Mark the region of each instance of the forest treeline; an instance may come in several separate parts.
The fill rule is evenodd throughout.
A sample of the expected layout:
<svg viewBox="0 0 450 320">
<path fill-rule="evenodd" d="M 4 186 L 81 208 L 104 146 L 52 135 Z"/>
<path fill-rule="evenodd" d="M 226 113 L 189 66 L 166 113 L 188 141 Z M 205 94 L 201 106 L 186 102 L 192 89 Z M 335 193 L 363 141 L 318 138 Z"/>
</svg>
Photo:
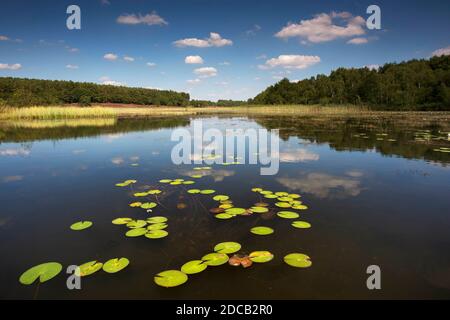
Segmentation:
<svg viewBox="0 0 450 320">
<path fill-rule="evenodd" d="M 366 105 L 373 109 L 396 110 L 450 110 L 450 55 L 438 57 L 434 57 L 428 60 L 412 60 L 400 63 L 388 63 L 376 69 L 362 68 L 340 68 L 332 72 L 329 76 L 320 75 L 293 83 L 286 78 L 269 87 L 254 98 L 249 100 L 249 104 L 343 104 Z"/>
<path fill-rule="evenodd" d="M 148 105 L 181 106 L 188 106 L 190 99 L 189 94 L 172 91 L 107 85 L 103 85 L 92 83 L 66 81 L 44 80 L 4 77 L 0 77 L 0 105 L 19 107 L 24 106 L 73 104 L 88 105 L 98 103 L 108 103 Z"/>
</svg>

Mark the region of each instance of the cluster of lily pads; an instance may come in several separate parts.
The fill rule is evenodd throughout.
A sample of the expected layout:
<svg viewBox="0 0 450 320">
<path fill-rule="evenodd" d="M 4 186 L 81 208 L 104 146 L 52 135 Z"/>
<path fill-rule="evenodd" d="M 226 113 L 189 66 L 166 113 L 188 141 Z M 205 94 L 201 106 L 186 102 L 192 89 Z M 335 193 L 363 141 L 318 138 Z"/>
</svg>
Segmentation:
<svg viewBox="0 0 450 320">
<path fill-rule="evenodd" d="M 124 187 L 128 186 L 132 184 L 134 184 L 138 181 L 136 180 L 125 180 L 124 182 L 118 183 L 115 185 L 118 187 Z"/>
<path fill-rule="evenodd" d="M 183 284 L 188 280 L 188 276 L 202 272 L 209 267 L 224 265 L 228 262 L 228 264 L 235 267 L 240 266 L 246 268 L 250 267 L 253 263 L 266 263 L 274 260 L 274 255 L 268 251 L 254 251 L 247 255 L 242 253 L 236 253 L 241 250 L 241 244 L 234 242 L 223 242 L 216 245 L 213 253 L 208 253 L 198 260 L 194 260 L 184 263 L 180 270 L 169 270 L 163 271 L 155 275 L 154 282 L 158 285 L 166 288 L 179 286 Z M 310 257 L 301 253 L 292 253 L 284 256 L 284 262 L 291 266 L 301 268 L 309 268 L 312 264 Z M 230 254 L 234 254 L 233 256 L 229 257 Z"/>
<path fill-rule="evenodd" d="M 173 185 L 188 185 L 196 183 L 194 182 L 196 181 L 181 179 L 183 178 L 179 178 L 175 179 L 163 179 L 158 181 L 161 183 Z"/>
<path fill-rule="evenodd" d="M 52 279 L 58 275 L 62 270 L 62 265 L 57 262 L 49 262 L 37 265 L 29 269 L 22 274 L 19 279 L 20 284 L 29 285 L 33 284 L 37 279 L 39 283 L 42 283 Z M 75 272 L 76 275 L 82 277 L 90 275 L 102 269 L 104 271 L 108 273 L 116 273 L 122 270 L 128 266 L 130 262 L 127 258 L 114 258 L 105 262 L 104 264 L 95 260 L 79 265 Z"/>
<path fill-rule="evenodd" d="M 125 234 L 126 237 L 137 237 L 144 236 L 150 239 L 158 239 L 166 237 L 169 233 L 165 230 L 168 226 L 167 221 L 169 220 L 165 217 L 161 216 L 155 216 L 145 219 L 147 220 L 134 220 L 130 218 L 116 218 L 111 222 L 115 225 L 124 225 L 130 229 Z"/>
</svg>

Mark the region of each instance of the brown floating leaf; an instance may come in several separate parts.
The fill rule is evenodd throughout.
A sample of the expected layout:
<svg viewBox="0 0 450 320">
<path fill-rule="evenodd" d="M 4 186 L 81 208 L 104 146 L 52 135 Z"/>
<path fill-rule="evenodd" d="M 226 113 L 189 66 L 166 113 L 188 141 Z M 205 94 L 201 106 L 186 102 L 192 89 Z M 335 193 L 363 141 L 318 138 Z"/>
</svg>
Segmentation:
<svg viewBox="0 0 450 320">
<path fill-rule="evenodd" d="M 259 207 L 268 207 L 269 205 L 268 203 L 260 202 L 256 203 L 255 202 L 254 206 Z"/>
<path fill-rule="evenodd" d="M 184 209 L 188 206 L 184 203 L 178 203 L 177 205 L 177 209 Z"/>
<path fill-rule="evenodd" d="M 250 259 L 248 255 L 236 254 L 234 255 L 228 260 L 229 264 L 236 267 L 239 266 L 246 268 L 250 267 L 253 263 Z"/>
<path fill-rule="evenodd" d="M 218 208 L 211 208 L 209 211 L 214 214 L 217 214 L 225 212 L 225 209 L 217 207 Z"/>
</svg>

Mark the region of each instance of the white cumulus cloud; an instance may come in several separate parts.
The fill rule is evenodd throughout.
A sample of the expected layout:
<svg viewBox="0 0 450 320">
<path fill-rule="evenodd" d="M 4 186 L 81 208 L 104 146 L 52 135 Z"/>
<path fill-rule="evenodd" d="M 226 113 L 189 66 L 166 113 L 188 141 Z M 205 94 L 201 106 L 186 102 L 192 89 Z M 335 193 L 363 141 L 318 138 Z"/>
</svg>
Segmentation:
<svg viewBox="0 0 450 320">
<path fill-rule="evenodd" d="M 357 45 L 364 44 L 368 43 L 368 39 L 363 37 L 356 37 L 358 38 L 354 38 L 346 42 L 349 44 L 353 44 Z"/>
<path fill-rule="evenodd" d="M 259 65 L 259 69 L 268 69 L 277 67 L 281 67 L 287 69 L 304 69 L 316 64 L 320 62 L 321 60 L 319 56 L 294 55 L 281 55 L 277 57 L 267 60 L 264 65 Z"/>
<path fill-rule="evenodd" d="M 194 73 L 201 78 L 204 78 L 213 77 L 217 75 L 217 69 L 213 67 L 201 67 L 203 68 L 198 68 L 194 70 Z"/>
<path fill-rule="evenodd" d="M 329 14 L 323 13 L 315 15 L 312 19 L 306 20 L 302 20 L 298 23 L 290 23 L 277 33 L 275 35 L 276 37 L 285 39 L 293 37 L 298 37 L 306 40 L 312 43 L 317 43 L 331 41 L 340 38 L 346 38 L 363 35 L 365 32 L 364 27 L 366 22 L 362 16 L 354 16 L 347 12 L 333 12 Z M 336 21 L 342 21 L 346 24 L 344 26 L 336 24 Z"/>
<path fill-rule="evenodd" d="M 110 53 L 108 53 L 104 55 L 103 58 L 110 61 L 114 61 L 118 59 L 118 56 L 116 54 Z"/>
<path fill-rule="evenodd" d="M 197 55 L 195 56 L 186 56 L 185 61 L 186 64 L 203 64 L 204 61 L 202 57 Z"/>
<path fill-rule="evenodd" d="M 128 86 L 124 83 L 123 83 L 113 80 L 106 76 L 104 76 L 99 79 L 101 83 L 102 84 L 106 85 L 119 86 Z"/>
<path fill-rule="evenodd" d="M 432 52 L 432 56 L 441 56 L 450 55 L 450 46 L 446 46 L 448 47 L 438 49 Z"/>
<path fill-rule="evenodd" d="M 222 38 L 220 34 L 218 33 L 211 32 L 209 38 L 204 39 L 192 38 L 187 38 L 178 40 L 173 43 L 175 46 L 180 47 L 219 47 L 231 45 L 234 43 L 232 41 L 228 39 Z"/>
<path fill-rule="evenodd" d="M 124 14 L 120 15 L 117 19 L 117 22 L 121 24 L 135 25 L 140 24 L 145 24 L 150 26 L 153 25 L 157 25 L 161 26 L 164 25 L 168 25 L 168 22 L 161 17 L 154 11 L 154 12 L 145 15 L 137 14 L 139 15 L 133 14 Z"/>
<path fill-rule="evenodd" d="M 11 70 L 13 71 L 18 70 L 22 68 L 22 65 L 17 63 L 15 64 L 6 64 L 0 63 L 0 70 Z"/>
<path fill-rule="evenodd" d="M 133 62 L 135 59 L 132 57 L 128 56 L 124 56 L 124 58 L 123 59 L 127 62 Z"/>
</svg>

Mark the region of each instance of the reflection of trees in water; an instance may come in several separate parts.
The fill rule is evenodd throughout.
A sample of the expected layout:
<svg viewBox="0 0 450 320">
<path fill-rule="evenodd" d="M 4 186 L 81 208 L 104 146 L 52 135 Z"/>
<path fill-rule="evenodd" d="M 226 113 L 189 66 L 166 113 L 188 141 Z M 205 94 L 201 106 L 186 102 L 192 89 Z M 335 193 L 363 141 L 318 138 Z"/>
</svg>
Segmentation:
<svg viewBox="0 0 450 320">
<path fill-rule="evenodd" d="M 291 137 L 297 137 L 313 143 L 325 143 L 337 151 L 359 151 L 374 150 L 384 155 L 397 155 L 405 158 L 430 160 L 445 163 L 450 162 L 449 154 L 432 151 L 439 147 L 450 147 L 450 142 L 447 138 L 447 134 L 450 130 L 450 124 L 446 119 L 427 121 L 421 118 L 395 117 L 391 118 L 387 116 L 382 118 L 341 118 L 335 117 L 331 118 L 321 117 L 257 117 L 254 121 L 268 129 L 280 129 L 280 139 L 287 140 Z M 415 140 L 417 133 L 426 130 L 434 139 L 423 141 Z"/>
</svg>

